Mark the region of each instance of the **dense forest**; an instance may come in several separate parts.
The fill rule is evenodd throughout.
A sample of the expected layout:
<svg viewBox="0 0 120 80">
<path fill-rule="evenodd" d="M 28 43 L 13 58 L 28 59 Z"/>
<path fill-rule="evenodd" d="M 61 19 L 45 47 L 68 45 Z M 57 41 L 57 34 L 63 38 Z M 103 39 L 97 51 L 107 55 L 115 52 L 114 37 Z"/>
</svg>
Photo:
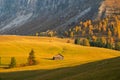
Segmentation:
<svg viewBox="0 0 120 80">
<path fill-rule="evenodd" d="M 92 46 L 101 47 L 113 49 L 117 49 L 118 51 L 118 47 L 120 39 L 120 17 L 118 16 L 109 16 L 105 18 L 100 20 L 89 20 L 83 21 L 85 22 L 79 21 L 81 22 L 74 27 L 67 30 L 69 31 L 65 31 L 65 34 L 64 35 L 68 37 L 70 37 L 76 39 L 75 43 L 78 44 L 84 44 L 85 41 L 89 41 L 86 43 L 90 43 L 86 45 L 88 45 Z M 80 43 L 79 41 L 80 39 Z M 76 42 L 77 41 L 79 42 Z"/>
</svg>

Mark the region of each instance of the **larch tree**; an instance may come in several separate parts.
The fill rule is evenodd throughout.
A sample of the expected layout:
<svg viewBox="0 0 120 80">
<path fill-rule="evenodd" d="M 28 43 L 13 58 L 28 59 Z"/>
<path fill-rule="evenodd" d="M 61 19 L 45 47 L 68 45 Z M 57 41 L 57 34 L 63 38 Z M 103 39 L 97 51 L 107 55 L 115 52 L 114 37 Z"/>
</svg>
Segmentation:
<svg viewBox="0 0 120 80">
<path fill-rule="evenodd" d="M 108 37 L 111 37 L 112 35 L 112 33 L 110 29 L 108 27 L 108 31 L 107 34 L 108 32 Z"/>
<path fill-rule="evenodd" d="M 83 39 L 83 46 L 90 46 L 90 44 L 88 39 Z"/>
<path fill-rule="evenodd" d="M 70 37 L 73 38 L 74 36 L 74 32 L 72 30 L 70 33 Z"/>
<path fill-rule="evenodd" d="M 110 38 L 107 38 L 107 41 L 106 48 L 113 49 L 114 45 L 114 40 L 111 36 Z"/>
<path fill-rule="evenodd" d="M 39 36 L 39 34 L 40 33 L 36 32 L 36 36 Z"/>
<path fill-rule="evenodd" d="M 82 32 L 82 36 L 85 36 L 86 33 L 84 29 Z"/>
<path fill-rule="evenodd" d="M 118 37 L 120 40 L 120 20 L 117 20 L 117 25 Z"/>
<path fill-rule="evenodd" d="M 105 47 L 107 42 L 105 37 L 101 37 L 100 39 L 102 47 Z"/>
<path fill-rule="evenodd" d="M 91 30 L 89 30 L 88 33 L 91 37 L 93 35 L 93 31 Z"/>
</svg>

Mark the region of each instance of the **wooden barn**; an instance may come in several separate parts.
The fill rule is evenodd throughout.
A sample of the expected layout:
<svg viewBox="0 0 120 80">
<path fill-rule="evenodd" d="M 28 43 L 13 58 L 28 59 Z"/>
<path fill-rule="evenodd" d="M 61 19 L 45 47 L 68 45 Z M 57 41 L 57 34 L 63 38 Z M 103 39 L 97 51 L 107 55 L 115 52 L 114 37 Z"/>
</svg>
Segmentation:
<svg viewBox="0 0 120 80">
<path fill-rule="evenodd" d="M 53 60 L 64 60 L 64 56 L 60 54 L 56 54 L 58 55 L 53 56 Z"/>
</svg>

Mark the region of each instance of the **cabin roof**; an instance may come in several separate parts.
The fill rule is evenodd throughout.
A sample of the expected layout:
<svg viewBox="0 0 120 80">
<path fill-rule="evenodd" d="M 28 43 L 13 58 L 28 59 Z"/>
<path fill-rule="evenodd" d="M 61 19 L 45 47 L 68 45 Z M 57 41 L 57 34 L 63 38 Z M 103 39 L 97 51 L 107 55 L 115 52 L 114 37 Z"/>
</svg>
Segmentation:
<svg viewBox="0 0 120 80">
<path fill-rule="evenodd" d="M 58 54 L 53 57 L 61 57 L 59 56 L 63 57 L 65 57 L 61 54 Z"/>
</svg>

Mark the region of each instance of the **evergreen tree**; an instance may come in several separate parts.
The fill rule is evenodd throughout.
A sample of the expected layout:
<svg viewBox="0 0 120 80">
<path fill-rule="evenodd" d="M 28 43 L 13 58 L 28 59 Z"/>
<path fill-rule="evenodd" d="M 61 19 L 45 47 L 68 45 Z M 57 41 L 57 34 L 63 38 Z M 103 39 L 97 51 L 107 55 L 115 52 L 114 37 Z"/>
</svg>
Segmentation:
<svg viewBox="0 0 120 80">
<path fill-rule="evenodd" d="M 32 49 L 30 53 L 29 52 L 28 63 L 30 65 L 35 65 L 36 63 L 34 50 Z"/>
<path fill-rule="evenodd" d="M 75 39 L 74 43 L 80 45 L 80 39 L 78 38 L 76 39 Z"/>
<path fill-rule="evenodd" d="M 95 45 L 97 47 L 102 47 L 102 43 L 100 38 L 97 38 L 97 42 L 96 40 Z"/>
<path fill-rule="evenodd" d="M 111 43 L 107 42 L 105 47 L 109 49 L 113 49 L 113 45 Z"/>
<path fill-rule="evenodd" d="M 115 49 L 120 51 L 120 42 L 117 42 L 115 45 Z"/>
<path fill-rule="evenodd" d="M 9 67 L 12 68 L 16 67 L 16 61 L 15 57 L 12 57 L 11 60 Z"/>
</svg>

